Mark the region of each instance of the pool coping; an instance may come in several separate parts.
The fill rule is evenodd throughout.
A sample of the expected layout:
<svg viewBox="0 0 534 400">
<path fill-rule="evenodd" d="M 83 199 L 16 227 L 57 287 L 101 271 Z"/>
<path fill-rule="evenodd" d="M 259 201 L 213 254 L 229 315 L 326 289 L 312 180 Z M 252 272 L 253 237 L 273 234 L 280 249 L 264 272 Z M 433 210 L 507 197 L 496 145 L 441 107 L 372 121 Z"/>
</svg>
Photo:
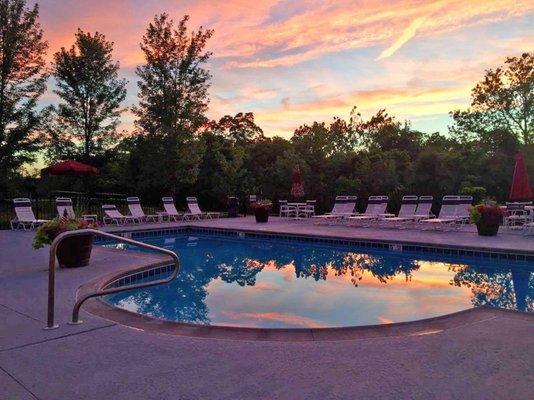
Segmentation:
<svg viewBox="0 0 534 400">
<path fill-rule="evenodd" d="M 215 339 L 300 342 L 352 340 L 399 336 L 414 336 L 436 334 L 445 330 L 494 318 L 505 313 L 511 317 L 534 321 L 534 315 L 526 312 L 493 308 L 486 306 L 471 308 L 453 313 L 419 320 L 386 324 L 359 326 L 312 328 L 262 328 L 215 325 L 205 325 L 165 320 L 122 309 L 112 305 L 101 298 L 88 300 L 83 309 L 97 316 L 135 329 L 168 335 Z M 79 287 L 77 294 L 107 287 L 122 280 L 124 285 L 128 282 L 124 279 L 136 274 L 140 275 L 154 268 L 161 270 L 168 271 L 169 262 L 161 260 L 139 267 L 120 270 L 100 276 Z M 177 228 L 131 231 L 127 232 L 145 237 L 189 231 L 207 233 L 225 233 L 229 235 L 236 235 L 243 231 L 233 229 L 205 228 L 182 226 Z M 318 241 L 328 243 L 337 243 L 336 238 L 327 238 L 314 236 Z M 284 238 L 289 236 L 295 240 L 302 240 L 302 235 L 270 235 L 266 235 Z M 342 244 L 348 244 L 346 239 L 341 239 Z M 361 243 L 359 239 L 347 241 Z M 256 236 L 258 232 L 248 231 Z M 260 232 L 258 236 L 264 236 L 264 232 Z"/>
</svg>

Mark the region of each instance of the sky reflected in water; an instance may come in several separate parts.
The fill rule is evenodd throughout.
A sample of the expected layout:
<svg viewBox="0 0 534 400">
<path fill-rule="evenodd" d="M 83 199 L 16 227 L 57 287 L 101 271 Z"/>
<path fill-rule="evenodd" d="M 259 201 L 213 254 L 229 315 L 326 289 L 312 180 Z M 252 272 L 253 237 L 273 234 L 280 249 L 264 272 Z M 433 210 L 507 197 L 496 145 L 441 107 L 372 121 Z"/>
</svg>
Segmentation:
<svg viewBox="0 0 534 400">
<path fill-rule="evenodd" d="M 172 237 L 147 238 L 142 241 L 178 251 L 181 261 L 181 270 L 178 278 L 168 285 L 121 293 L 108 297 L 107 301 L 126 309 L 162 319 L 201 324 L 273 328 L 310 328 L 367 325 L 409 321 L 442 315 L 482 305 L 534 312 L 534 265 L 508 262 L 490 263 L 472 259 L 453 260 L 425 254 L 363 250 L 354 247 L 271 240 L 262 240 L 202 235 L 177 235 Z"/>
</svg>

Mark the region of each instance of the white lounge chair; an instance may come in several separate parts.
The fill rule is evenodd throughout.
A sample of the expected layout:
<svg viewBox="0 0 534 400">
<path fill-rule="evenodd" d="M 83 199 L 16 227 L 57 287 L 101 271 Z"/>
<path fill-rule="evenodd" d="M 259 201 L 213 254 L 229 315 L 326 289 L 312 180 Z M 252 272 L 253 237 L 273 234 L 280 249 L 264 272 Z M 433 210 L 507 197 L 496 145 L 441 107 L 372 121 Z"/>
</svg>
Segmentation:
<svg viewBox="0 0 534 400">
<path fill-rule="evenodd" d="M 386 214 L 386 210 L 389 198 L 386 196 L 369 196 L 368 203 L 365 212 L 363 213 L 348 217 L 349 224 L 357 224 L 361 222 L 371 222 L 376 221 L 381 218 L 388 216 L 392 214 Z"/>
<path fill-rule="evenodd" d="M 459 224 L 461 226 L 469 223 L 470 217 L 470 208 L 473 202 L 473 197 L 469 195 L 460 195 L 457 203 L 456 214 L 456 220 L 457 218 L 456 224 Z"/>
<path fill-rule="evenodd" d="M 62 197 L 58 197 L 56 200 L 56 209 L 59 217 L 66 215 L 72 219 L 76 218 L 72 200 L 70 198 Z M 98 216 L 91 214 L 83 214 L 81 218 L 87 221 L 97 222 Z"/>
<path fill-rule="evenodd" d="M 432 226 L 435 228 L 452 227 L 459 226 L 455 224 L 461 225 L 468 221 L 469 217 L 469 206 L 472 201 L 472 196 L 467 196 L 447 195 L 443 197 L 442 204 L 438 217 L 419 221 L 424 226 L 428 227 Z"/>
<path fill-rule="evenodd" d="M 163 197 L 162 200 L 165 212 L 160 213 L 161 215 L 165 215 L 170 219 L 168 220 L 172 219 L 176 222 L 180 221 L 179 220 L 183 221 L 184 219 L 184 213 L 182 212 L 178 212 L 175 206 L 174 199 L 171 197 Z"/>
<path fill-rule="evenodd" d="M 34 214 L 31 205 L 31 200 L 28 198 L 15 198 L 13 200 L 16 217 L 10 221 L 11 229 L 19 229 L 21 226 L 25 231 L 27 228 L 32 229 L 39 226 L 49 221 L 50 220 L 37 219 Z"/>
<path fill-rule="evenodd" d="M 137 197 L 127 197 L 127 202 L 129 210 L 131 216 L 136 218 L 142 222 L 158 222 L 158 215 L 153 214 L 148 216 L 143 210 L 140 203 L 140 199 Z"/>
<path fill-rule="evenodd" d="M 140 222 L 138 218 L 132 216 L 126 215 L 121 214 L 115 205 L 104 204 L 106 205 L 102 205 L 102 210 L 104 214 L 103 217 L 103 221 L 104 225 L 115 223 L 118 225 L 129 222 L 136 223 Z"/>
<path fill-rule="evenodd" d="M 415 221 L 419 221 L 428 219 L 434 217 L 431 211 L 433 203 L 433 196 L 427 196 L 420 196 L 418 200 L 417 210 L 414 215 Z"/>
<path fill-rule="evenodd" d="M 195 219 L 199 220 L 203 218 L 211 219 L 220 217 L 221 213 L 217 212 L 202 212 L 199 207 L 198 202 L 196 197 L 187 197 L 186 200 L 188 208 L 188 212 L 184 213 L 184 219 L 187 220 Z"/>
<path fill-rule="evenodd" d="M 320 215 L 315 215 L 311 217 L 319 221 L 334 221 L 342 219 L 349 216 L 353 214 L 356 203 L 357 197 L 355 196 L 337 196 L 335 199 L 334 205 L 331 212 Z"/>
<path fill-rule="evenodd" d="M 432 217 L 431 209 L 433 201 L 433 196 L 420 196 L 418 199 L 417 196 L 409 195 L 403 197 L 400 211 L 397 217 L 388 217 L 381 220 L 387 226 L 392 226 L 400 228 L 404 228 L 408 227 L 412 224 L 422 220 L 428 219 Z M 414 199 L 416 205 L 414 210 Z"/>
<path fill-rule="evenodd" d="M 391 216 L 391 214 L 387 214 L 381 219 L 381 223 L 386 226 L 398 226 L 402 223 L 414 221 L 418 204 L 418 196 L 412 195 L 406 195 L 402 198 L 400 210 L 396 216 Z"/>
</svg>

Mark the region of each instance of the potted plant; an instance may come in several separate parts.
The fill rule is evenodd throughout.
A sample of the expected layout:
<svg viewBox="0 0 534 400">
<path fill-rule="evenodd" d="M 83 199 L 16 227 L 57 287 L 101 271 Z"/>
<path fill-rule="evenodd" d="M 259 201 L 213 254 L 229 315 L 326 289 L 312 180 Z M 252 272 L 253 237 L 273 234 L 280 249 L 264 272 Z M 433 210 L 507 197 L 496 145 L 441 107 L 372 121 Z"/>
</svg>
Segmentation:
<svg viewBox="0 0 534 400">
<path fill-rule="evenodd" d="M 471 222 L 476 223 L 478 234 L 484 236 L 496 236 L 503 219 L 503 211 L 497 204 L 479 204 L 470 208 L 470 218 Z"/>
<path fill-rule="evenodd" d="M 90 258 L 92 248 L 93 236 L 90 234 L 64 238 L 58 246 L 56 253 L 60 268 L 74 268 L 88 265 Z M 50 245 L 57 236 L 63 232 L 83 229 L 94 228 L 94 225 L 88 221 L 64 216 L 63 217 L 51 220 L 38 227 L 33 244 L 34 249 L 42 248 L 46 244 Z"/>
<path fill-rule="evenodd" d="M 268 220 L 269 214 L 272 208 L 272 202 L 268 200 L 261 200 L 251 204 L 251 208 L 253 209 L 255 216 L 256 222 L 259 223 L 264 223 L 268 222 Z"/>
</svg>

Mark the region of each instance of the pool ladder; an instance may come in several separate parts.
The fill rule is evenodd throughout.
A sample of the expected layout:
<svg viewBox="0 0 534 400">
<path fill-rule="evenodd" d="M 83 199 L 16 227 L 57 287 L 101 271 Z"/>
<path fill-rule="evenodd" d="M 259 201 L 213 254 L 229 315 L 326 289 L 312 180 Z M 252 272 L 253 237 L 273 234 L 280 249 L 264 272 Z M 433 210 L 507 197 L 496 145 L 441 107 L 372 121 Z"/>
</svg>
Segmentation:
<svg viewBox="0 0 534 400">
<path fill-rule="evenodd" d="M 81 295 L 76 301 L 72 313 L 72 321 L 68 324 L 79 324 L 83 322 L 79 318 L 79 311 L 83 303 L 90 298 L 116 293 L 128 290 L 138 289 L 168 283 L 175 279 L 178 274 L 180 266 L 178 257 L 176 253 L 170 250 L 151 245 L 124 237 L 93 229 L 78 230 L 63 232 L 54 239 L 50 247 L 49 256 L 48 297 L 47 325 L 44 329 L 48 330 L 57 328 L 60 326 L 54 323 L 55 293 L 55 279 L 56 257 L 57 248 L 61 241 L 67 238 L 91 234 L 93 236 L 102 236 L 120 242 L 144 248 L 170 256 L 173 260 L 174 268 L 172 274 L 165 278 L 152 281 L 124 286 L 98 290 Z"/>
</svg>

